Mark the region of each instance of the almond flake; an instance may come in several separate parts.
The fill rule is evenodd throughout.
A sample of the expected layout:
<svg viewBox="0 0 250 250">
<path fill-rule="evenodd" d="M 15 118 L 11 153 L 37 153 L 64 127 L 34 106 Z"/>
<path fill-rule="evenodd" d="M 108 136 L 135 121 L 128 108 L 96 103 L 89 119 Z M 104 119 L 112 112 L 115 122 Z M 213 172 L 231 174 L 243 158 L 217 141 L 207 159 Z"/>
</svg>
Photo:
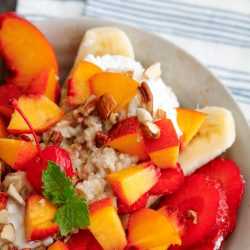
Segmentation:
<svg viewBox="0 0 250 250">
<path fill-rule="evenodd" d="M 20 204 L 24 206 L 25 205 L 25 201 L 24 200 L 17 190 L 15 186 L 11 183 L 8 189 L 7 194 L 15 200 Z"/>
<path fill-rule="evenodd" d="M 160 129 L 155 123 L 147 121 L 147 122 L 142 123 L 141 126 L 142 131 L 146 137 L 150 138 L 151 139 L 155 139 L 159 138 L 160 134 Z"/>
<path fill-rule="evenodd" d="M 137 117 L 139 121 L 140 122 L 142 123 L 148 121 L 153 122 L 153 119 L 150 113 L 146 110 L 142 108 L 137 108 Z"/>
<path fill-rule="evenodd" d="M 143 74 L 143 76 L 147 79 L 151 79 L 156 80 L 160 78 L 161 74 L 161 64 L 158 62 L 154 64 L 147 68 Z"/>
<path fill-rule="evenodd" d="M 8 211 L 6 209 L 2 209 L 0 212 L 0 224 L 8 224 Z"/>
<path fill-rule="evenodd" d="M 15 232 L 15 230 L 12 224 L 6 224 L 2 229 L 2 231 L 0 235 L 0 237 L 3 242 L 14 242 L 16 237 Z"/>
</svg>

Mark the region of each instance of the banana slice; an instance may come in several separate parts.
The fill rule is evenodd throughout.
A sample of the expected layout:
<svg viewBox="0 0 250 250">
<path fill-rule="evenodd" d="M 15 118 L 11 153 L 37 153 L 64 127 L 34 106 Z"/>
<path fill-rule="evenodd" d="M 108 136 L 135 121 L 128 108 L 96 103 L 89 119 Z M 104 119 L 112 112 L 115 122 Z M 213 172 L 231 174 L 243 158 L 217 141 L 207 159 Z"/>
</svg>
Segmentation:
<svg viewBox="0 0 250 250">
<path fill-rule="evenodd" d="M 206 107 L 200 110 L 200 111 L 208 114 L 207 118 L 206 118 L 198 132 L 185 149 L 180 153 L 179 158 L 179 162 L 183 169 L 185 175 L 188 175 L 192 173 L 197 169 L 211 160 L 218 156 L 231 146 L 235 140 L 235 125 L 233 117 L 231 112 L 225 108 L 215 107 Z"/>
<path fill-rule="evenodd" d="M 116 55 L 120 55 L 128 57 L 134 59 L 134 52 L 133 47 L 127 35 L 121 30 L 117 28 L 113 27 L 98 27 L 89 30 L 86 32 L 81 42 L 75 61 L 74 65 L 75 65 L 89 54 L 92 54 L 96 56 L 101 56 L 107 54 Z"/>
</svg>

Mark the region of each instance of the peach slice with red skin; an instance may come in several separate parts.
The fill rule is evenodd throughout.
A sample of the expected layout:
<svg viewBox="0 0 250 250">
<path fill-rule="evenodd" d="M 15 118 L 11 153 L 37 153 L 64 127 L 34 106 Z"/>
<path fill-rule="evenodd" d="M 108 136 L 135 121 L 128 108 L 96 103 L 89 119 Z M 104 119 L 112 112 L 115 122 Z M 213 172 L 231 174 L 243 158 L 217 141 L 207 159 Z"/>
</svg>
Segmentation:
<svg viewBox="0 0 250 250">
<path fill-rule="evenodd" d="M 11 12 L 6 12 L 0 15 L 0 51 L 4 59 L 11 74 L 7 79 L 7 82 L 14 84 L 25 90 L 33 78 L 42 72 L 47 69 L 53 68 L 58 76 L 58 63 L 53 48 L 43 34 L 32 24 L 23 18 Z"/>
<path fill-rule="evenodd" d="M 107 197 L 90 205 L 89 209 L 90 213 L 90 225 L 88 228 L 102 247 L 105 250 L 115 249 L 118 250 L 123 250 L 127 244 L 126 239 L 125 233 L 119 217 L 113 205 L 110 197 Z"/>
<path fill-rule="evenodd" d="M 71 73 L 70 77 L 68 80 L 68 94 L 67 92 L 68 100 L 68 104 L 72 106 L 82 104 L 91 94 L 91 92 L 88 80 L 94 75 L 98 73 L 101 73 L 102 71 L 99 67 L 94 64 L 90 62 L 85 61 L 81 61 L 76 66 Z"/>
<path fill-rule="evenodd" d="M 181 108 L 176 108 L 177 114 L 177 122 L 179 127 L 183 134 L 182 135 L 180 139 L 181 147 L 181 149 L 184 149 L 198 131 L 206 117 L 207 117 L 207 114 L 194 110 L 190 110 Z"/>
<path fill-rule="evenodd" d="M 2 119 L 4 118 L 0 116 L 0 138 L 5 138 L 9 135 L 8 134 L 6 127 L 6 123 L 4 119 Z"/>
<path fill-rule="evenodd" d="M 25 91 L 25 93 L 30 94 L 43 94 L 48 97 L 48 98 L 54 102 L 57 102 L 59 98 L 60 90 L 60 89 L 58 81 L 58 77 L 56 74 L 54 69 L 50 68 L 43 71 L 34 77 Z"/>
<path fill-rule="evenodd" d="M 69 249 L 62 241 L 58 240 L 47 248 L 49 249 L 47 250 L 69 250 Z"/>
<path fill-rule="evenodd" d="M 0 192 L 0 210 L 5 209 L 7 206 L 8 197 L 7 193 L 3 192 Z"/>
<path fill-rule="evenodd" d="M 26 202 L 25 215 L 24 224 L 25 222 L 25 237 L 27 241 L 42 240 L 50 236 L 53 236 L 58 230 L 58 224 L 51 222 L 54 217 L 57 210 L 58 209 L 42 196 L 37 194 L 32 194 L 34 195 L 29 196 Z"/>
<path fill-rule="evenodd" d="M 130 117 L 126 119 L 115 124 L 109 132 L 109 139 L 106 145 L 111 147 L 123 153 L 125 153 L 138 156 L 141 161 L 145 161 L 149 158 L 145 151 L 146 151 L 145 145 L 144 143 L 143 136 L 140 129 L 140 124 L 137 118 L 138 117 Z"/>
<path fill-rule="evenodd" d="M 14 169 L 16 170 L 20 170 L 24 171 L 31 159 L 35 157 L 37 153 L 37 149 L 35 145 L 29 142 L 23 141 L 24 140 L 19 140 L 4 138 L 0 138 L 0 158 L 6 163 Z"/>
<path fill-rule="evenodd" d="M 118 112 L 119 111 L 136 95 L 137 91 L 137 89 L 140 85 L 140 84 L 131 78 L 122 74 L 110 72 L 104 72 L 96 74 L 92 77 L 91 77 L 89 81 L 92 94 L 96 95 L 98 98 L 104 94 L 107 93 L 111 94 L 115 100 L 117 104 L 117 105 L 114 110 L 114 112 Z"/>
<path fill-rule="evenodd" d="M 127 236 L 128 244 L 128 249 L 140 249 L 138 250 L 152 249 L 164 246 L 166 250 L 171 244 L 176 244 L 180 245 L 181 241 L 180 237 L 176 231 L 167 218 L 157 211 L 148 208 L 144 208 L 130 215 L 128 223 L 128 238 Z"/>
<path fill-rule="evenodd" d="M 138 165 L 130 167 L 126 169 L 109 174 L 107 178 L 114 192 L 119 199 L 125 204 L 129 206 L 135 203 L 138 199 L 152 188 L 157 182 L 159 180 L 160 172 L 151 162 L 145 162 Z"/>
<path fill-rule="evenodd" d="M 160 137 L 157 139 L 152 139 L 145 136 L 144 135 L 144 140 L 146 147 L 148 153 L 150 157 L 152 162 L 159 167 L 162 168 L 176 167 L 178 157 L 179 153 L 179 140 L 174 127 L 172 121 L 168 119 L 163 119 L 155 122 L 155 123 L 160 129 Z"/>
<path fill-rule="evenodd" d="M 32 125 L 34 129 L 38 134 L 45 131 L 58 122 L 63 116 L 63 112 L 61 108 L 60 108 L 53 102 L 44 95 L 23 95 L 18 100 L 18 105 L 22 110 Z M 7 129 L 9 132 L 13 134 L 30 133 L 30 129 L 24 120 L 16 110 L 13 114 Z"/>
</svg>

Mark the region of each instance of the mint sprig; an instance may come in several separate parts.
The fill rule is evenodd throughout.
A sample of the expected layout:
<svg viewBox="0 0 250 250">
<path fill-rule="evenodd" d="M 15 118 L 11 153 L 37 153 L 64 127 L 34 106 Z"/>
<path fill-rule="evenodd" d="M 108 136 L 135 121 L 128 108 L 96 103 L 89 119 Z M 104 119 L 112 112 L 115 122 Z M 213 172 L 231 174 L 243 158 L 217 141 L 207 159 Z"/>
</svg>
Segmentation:
<svg viewBox="0 0 250 250">
<path fill-rule="evenodd" d="M 53 220 L 53 221 L 57 223 L 63 236 L 66 235 L 74 229 L 82 228 L 88 226 L 90 223 L 88 207 L 86 203 L 86 200 L 77 194 L 74 189 L 70 178 L 66 177 L 65 172 L 61 171 L 60 167 L 54 162 L 48 161 L 48 166 L 43 172 L 42 176 L 43 186 L 43 194 L 50 202 L 58 207 L 58 209 Z"/>
</svg>

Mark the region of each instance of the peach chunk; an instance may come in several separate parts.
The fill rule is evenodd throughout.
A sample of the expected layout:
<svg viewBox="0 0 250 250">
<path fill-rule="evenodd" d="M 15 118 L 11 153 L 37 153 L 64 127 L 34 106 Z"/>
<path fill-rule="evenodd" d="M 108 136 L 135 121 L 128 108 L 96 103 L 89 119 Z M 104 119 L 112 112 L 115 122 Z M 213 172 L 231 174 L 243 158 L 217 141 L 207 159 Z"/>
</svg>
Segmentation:
<svg viewBox="0 0 250 250">
<path fill-rule="evenodd" d="M 17 170 L 22 170 L 24 171 L 27 165 L 30 161 L 32 159 L 36 156 L 37 152 L 37 149 L 35 145 L 29 142 L 28 142 L 21 140 L 10 139 L 4 138 L 0 138 L 0 158 L 6 163 L 14 169 Z"/>
<path fill-rule="evenodd" d="M 179 140 L 174 127 L 172 121 L 168 119 L 163 119 L 155 122 L 155 123 L 160 129 L 160 137 L 157 139 L 151 139 L 145 136 L 144 137 L 144 141 L 146 146 L 147 152 L 148 152 L 151 159 L 154 164 L 161 168 L 164 168 L 175 167 L 176 165 L 179 153 Z"/>
<path fill-rule="evenodd" d="M 89 229 L 104 250 L 108 250 L 112 249 L 121 250 L 127 245 L 125 233 L 123 228 L 119 217 L 113 205 L 110 197 L 107 197 L 90 205 L 89 209 L 90 213 L 90 224 Z"/>
<path fill-rule="evenodd" d="M 82 104 L 91 93 L 90 88 L 88 81 L 92 76 L 98 73 L 102 72 L 102 71 L 99 67 L 94 64 L 90 62 L 84 61 L 82 61 L 78 63 L 78 64 L 73 70 L 68 81 L 68 95 L 67 93 L 68 99 L 68 104 L 71 105 L 78 105 Z"/>
<path fill-rule="evenodd" d="M 62 241 L 58 240 L 47 248 L 49 249 L 47 250 L 69 250 L 69 249 Z"/>
<path fill-rule="evenodd" d="M 58 75 L 58 66 L 56 57 L 53 48 L 43 34 L 32 24 L 23 18 L 14 13 L 6 12 L 0 15 L 0 52 L 5 60 L 8 68 L 11 73 L 6 82 L 14 84 L 26 90 L 26 88 L 34 77 L 47 69 L 53 68 Z"/>
<path fill-rule="evenodd" d="M 0 138 L 5 138 L 9 135 L 8 134 L 6 127 L 6 124 L 3 118 L 3 117 L 0 116 Z"/>
<path fill-rule="evenodd" d="M 143 137 L 141 133 L 140 126 L 140 124 L 137 118 L 138 117 L 131 117 L 126 119 L 115 124 L 111 130 L 109 132 L 109 140 L 107 144 L 106 145 L 111 147 L 123 153 L 125 153 L 138 156 L 140 160 L 144 161 L 148 159 L 149 158 L 147 154 L 145 153 L 146 149 L 144 143 Z"/>
<path fill-rule="evenodd" d="M 103 94 L 107 93 L 111 94 L 116 101 L 117 105 L 114 110 L 114 112 L 117 112 L 122 108 L 136 95 L 137 91 L 137 89 L 140 85 L 139 83 L 135 81 L 131 78 L 122 74 L 109 72 L 103 72 L 97 74 L 90 78 L 90 84 L 91 92 L 98 97 L 102 96 Z"/>
<path fill-rule="evenodd" d="M 29 196 L 26 203 L 25 213 L 25 217 L 24 221 L 25 225 L 25 237 L 27 241 L 40 240 L 42 240 L 50 236 L 52 236 L 58 231 L 58 227 L 57 224 L 53 223 L 52 220 L 54 218 L 57 208 L 42 196 L 37 194 L 32 194 L 34 195 Z"/>
<path fill-rule="evenodd" d="M 160 173 L 156 167 L 150 162 L 145 162 L 138 165 L 119 171 L 109 174 L 107 178 L 113 190 L 116 195 L 121 201 L 127 205 L 131 205 L 135 203 L 140 197 L 148 191 L 156 184 L 159 179 Z"/>
<path fill-rule="evenodd" d="M 181 108 L 176 108 L 177 112 L 177 122 L 179 127 L 183 134 L 180 139 L 181 147 L 181 149 L 184 149 L 198 131 L 206 117 L 207 117 L 207 114 L 194 110 L 190 110 Z"/>
<path fill-rule="evenodd" d="M 171 224 L 167 219 L 167 218 L 160 213 L 154 210 L 147 208 L 138 211 L 132 214 L 129 219 L 128 226 L 128 247 L 130 248 L 142 250 L 149 249 L 164 249 L 159 247 L 165 246 L 167 250 L 170 245 L 175 244 L 181 245 L 181 241 L 180 237 L 174 228 Z"/>
<path fill-rule="evenodd" d="M 40 133 L 48 129 L 60 120 L 63 116 L 63 111 L 53 102 L 45 96 L 41 95 L 27 95 L 21 96 L 18 100 L 18 105 L 22 111 L 23 111 L 27 118 L 30 122 L 37 133 Z M 19 113 L 15 111 L 12 116 L 8 128 L 7 128 L 10 133 L 16 134 L 25 133 L 29 133 L 30 131 L 29 127 Z"/>
<path fill-rule="evenodd" d="M 48 97 L 48 98 L 54 102 L 57 102 L 59 97 L 60 91 L 60 89 L 58 81 L 58 77 L 55 72 L 56 71 L 52 68 L 43 71 L 34 77 L 27 88 L 25 92 L 28 94 L 43 94 Z"/>
</svg>

